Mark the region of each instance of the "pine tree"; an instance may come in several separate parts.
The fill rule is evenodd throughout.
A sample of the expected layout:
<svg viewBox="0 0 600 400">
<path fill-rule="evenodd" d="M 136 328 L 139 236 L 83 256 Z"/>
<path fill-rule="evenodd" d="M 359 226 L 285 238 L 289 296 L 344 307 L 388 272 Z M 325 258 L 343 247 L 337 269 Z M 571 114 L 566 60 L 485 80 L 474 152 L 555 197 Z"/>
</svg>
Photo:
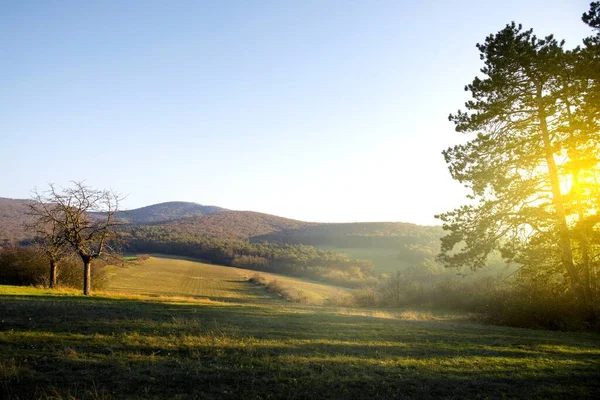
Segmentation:
<svg viewBox="0 0 600 400">
<path fill-rule="evenodd" d="M 563 281 L 581 308 L 593 313 L 600 257 L 600 197 L 599 193 L 600 167 L 598 115 L 593 109 L 594 91 L 598 86 L 597 71 L 589 67 L 599 60 L 590 50 L 593 40 L 583 49 L 564 50 L 564 44 L 551 35 L 541 39 L 513 22 L 477 46 L 484 65 L 481 78 L 477 77 L 464 89 L 472 94 L 472 99 L 465 104 L 467 110 L 449 116 L 458 132 L 476 133 L 476 137 L 465 144 L 452 147 L 443 152 L 452 177 L 471 190 L 469 204 L 438 216 L 443 222 L 447 235 L 443 237 L 439 259 L 448 267 L 470 266 L 474 270 L 483 267 L 490 253 L 500 251 L 504 258 L 522 265 L 522 277 L 532 274 Z"/>
</svg>

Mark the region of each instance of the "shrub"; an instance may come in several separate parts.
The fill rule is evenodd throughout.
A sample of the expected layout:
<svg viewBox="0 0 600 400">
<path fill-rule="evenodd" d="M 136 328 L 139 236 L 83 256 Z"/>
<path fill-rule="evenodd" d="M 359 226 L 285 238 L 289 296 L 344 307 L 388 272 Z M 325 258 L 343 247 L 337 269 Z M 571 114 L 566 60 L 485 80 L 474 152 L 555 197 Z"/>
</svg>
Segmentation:
<svg viewBox="0 0 600 400">
<path fill-rule="evenodd" d="M 17 246 L 0 249 L 0 284 L 21 285 L 42 285 L 47 286 L 49 282 L 49 262 L 45 256 L 32 247 Z M 58 282 L 59 286 L 78 288 L 82 288 L 83 274 L 83 266 L 77 257 L 70 257 L 60 261 L 58 265 Z M 102 260 L 96 260 L 92 265 L 92 285 L 95 290 L 102 289 L 107 285 L 107 275 L 104 269 L 105 265 Z"/>
<path fill-rule="evenodd" d="M 325 305 L 331 306 L 344 307 L 351 307 L 355 306 L 354 300 L 353 296 L 349 293 L 344 292 L 340 292 L 334 296 L 327 299 Z"/>
<path fill-rule="evenodd" d="M 390 276 L 379 288 L 383 304 L 390 307 L 421 306 L 468 311 L 473 312 L 480 321 L 495 324 L 531 328 L 558 330 L 600 329 L 597 317 L 600 310 L 593 312 L 579 309 L 571 294 L 563 277 L 544 276 L 535 278 L 516 276 L 511 280 L 501 280 L 488 277 L 470 279 L 453 277 L 446 277 L 443 281 L 433 284 L 426 284 L 410 277 L 403 271 Z"/>
<path fill-rule="evenodd" d="M 249 278 L 249 282 L 260 285 L 266 286 L 267 282 L 266 283 L 266 278 L 262 275 L 257 273 L 253 275 L 253 276 Z"/>
<path fill-rule="evenodd" d="M 373 307 L 377 306 L 380 302 L 379 296 L 377 294 L 374 288 L 364 288 L 360 289 L 354 290 L 351 294 L 353 302 L 356 306 L 365 307 Z"/>
<path fill-rule="evenodd" d="M 277 294 L 281 296 L 282 295 L 283 287 L 279 281 L 275 279 L 275 280 L 272 281 L 266 284 L 266 286 L 267 290 L 273 293 Z"/>
<path fill-rule="evenodd" d="M 325 304 L 330 306 L 347 307 L 375 307 L 381 304 L 381 300 L 380 295 L 375 288 L 362 288 L 354 290 L 351 292 L 339 292 L 334 296 L 327 299 Z"/>
<path fill-rule="evenodd" d="M 249 278 L 249 282 L 260 285 L 264 287 L 270 292 L 275 294 L 291 302 L 301 303 L 305 304 L 309 302 L 309 297 L 307 293 L 301 289 L 294 289 L 290 287 L 284 287 L 278 280 L 274 280 L 270 282 L 263 276 L 259 274 L 256 274 Z"/>
<path fill-rule="evenodd" d="M 305 304 L 309 303 L 309 297 L 306 292 L 300 289 L 296 290 L 296 289 L 282 287 L 277 293 L 286 300 L 291 302 Z"/>
<path fill-rule="evenodd" d="M 554 330 L 567 330 L 596 328 L 586 320 L 585 313 L 579 310 L 576 303 L 566 290 L 562 290 L 558 287 L 542 287 L 526 283 L 519 283 L 508 287 L 498 288 L 492 292 L 483 310 L 482 319 L 487 322 L 497 324 L 533 328 L 540 328 Z"/>
<path fill-rule="evenodd" d="M 0 283 L 12 285 L 42 285 L 48 281 L 49 269 L 49 264 L 43 256 L 32 248 L 28 247 L 13 246 L 0 249 Z"/>
</svg>

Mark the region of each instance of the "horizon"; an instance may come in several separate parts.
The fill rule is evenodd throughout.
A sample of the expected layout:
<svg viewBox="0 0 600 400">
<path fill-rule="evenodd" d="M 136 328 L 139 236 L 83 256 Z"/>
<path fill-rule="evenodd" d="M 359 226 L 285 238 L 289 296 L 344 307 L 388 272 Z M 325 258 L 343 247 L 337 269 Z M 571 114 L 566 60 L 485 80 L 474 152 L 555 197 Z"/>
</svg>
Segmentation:
<svg viewBox="0 0 600 400">
<path fill-rule="evenodd" d="M 417 225 L 427 227 L 437 226 L 441 227 L 441 224 L 421 224 L 405 221 L 384 220 L 372 221 L 346 221 L 342 222 L 328 221 L 299 220 L 282 215 L 277 215 L 270 213 L 266 213 L 258 211 L 246 209 L 231 209 L 212 204 L 206 204 L 195 202 L 173 200 L 165 201 L 158 203 L 149 204 L 134 208 L 120 209 L 117 211 L 122 212 L 126 212 L 138 210 L 144 208 L 165 204 L 174 203 L 180 203 L 193 204 L 205 207 L 215 207 L 223 209 L 224 211 L 245 212 L 252 212 L 264 214 L 287 219 L 296 220 L 300 222 L 304 222 L 324 224 L 343 224 L 366 223 L 396 223 Z M 17 198 L 12 198 L 0 196 L 0 200 L 5 199 L 5 200 L 26 201 L 33 199 Z"/>
<path fill-rule="evenodd" d="M 300 4 L 269 2 L 218 4 L 187 2 L 169 5 L 147 1 L 143 7 L 115 2 L 23 2 L 0 5 L 0 45 L 5 54 L 0 73 L 3 92 L 0 96 L 0 167 L 9 172 L 0 183 L 2 196 L 25 199 L 34 187 L 44 190 L 50 181 L 62 186 L 82 179 L 96 189 L 113 189 L 128 196 L 123 207 L 130 210 L 175 199 L 237 210 L 250 210 L 309 222 L 403 222 L 424 225 L 441 225 L 433 216 L 465 203 L 465 189 L 451 178 L 440 151 L 465 140 L 446 119 L 469 99 L 461 89 L 477 75 L 481 65 L 475 45 L 514 20 L 541 36 L 553 33 L 569 47 L 577 46 L 590 30 L 579 20 L 589 1 L 541 1 L 488 4 L 468 0 L 449 4 L 396 2 L 389 0 L 373 5 L 369 2 L 311 1 Z"/>
</svg>

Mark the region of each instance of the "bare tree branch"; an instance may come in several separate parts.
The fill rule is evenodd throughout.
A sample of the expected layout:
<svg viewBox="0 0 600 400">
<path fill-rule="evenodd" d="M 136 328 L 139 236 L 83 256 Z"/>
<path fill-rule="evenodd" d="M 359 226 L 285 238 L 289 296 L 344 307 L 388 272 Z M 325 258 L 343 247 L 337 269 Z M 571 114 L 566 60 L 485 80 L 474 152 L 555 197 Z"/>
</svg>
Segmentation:
<svg viewBox="0 0 600 400">
<path fill-rule="evenodd" d="M 116 228 L 122 224 L 115 216 L 123 197 L 119 194 L 109 190 L 97 190 L 87 186 L 84 182 L 73 181 L 71 187 L 57 189 L 55 185 L 49 183 L 49 190 L 42 193 L 34 191 L 30 214 L 35 217 L 34 229 L 43 239 L 45 249 L 58 257 L 66 249 L 71 249 L 78 254 L 84 265 L 84 294 L 88 295 L 91 290 L 91 264 L 93 259 L 101 257 L 108 251 L 113 253 L 118 242 Z"/>
</svg>

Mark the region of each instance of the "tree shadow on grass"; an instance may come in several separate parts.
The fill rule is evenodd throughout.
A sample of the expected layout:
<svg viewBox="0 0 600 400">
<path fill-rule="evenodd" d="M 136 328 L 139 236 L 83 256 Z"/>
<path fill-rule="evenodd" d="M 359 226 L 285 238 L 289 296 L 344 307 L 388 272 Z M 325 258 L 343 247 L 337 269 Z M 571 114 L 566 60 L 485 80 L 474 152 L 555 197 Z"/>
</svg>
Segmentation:
<svg viewBox="0 0 600 400">
<path fill-rule="evenodd" d="M 284 331 L 286 338 L 297 339 L 352 340 L 356 339 L 399 342 L 404 341 L 457 341 L 497 345 L 528 346 L 532 344 L 557 345 L 567 345 L 574 343 L 579 347 L 597 349 L 600 344 L 600 336 L 593 334 L 576 334 L 470 324 L 433 321 L 411 321 L 351 315 L 323 313 L 319 307 L 299 307 L 283 302 L 276 304 L 245 303 L 230 299 L 221 303 L 185 303 L 163 299 L 156 301 L 99 297 L 41 295 L 31 296 L 0 295 L 0 310 L 3 321 L 0 325 L 0 330 L 11 329 L 41 330 L 52 332 L 88 332 L 92 329 L 101 334 L 112 333 L 111 324 L 119 326 L 128 325 L 132 331 L 156 335 L 173 334 L 171 326 L 168 333 L 157 329 L 157 325 L 172 323 L 174 316 L 184 319 L 239 327 L 247 336 L 280 339 L 280 330 Z M 176 328 L 185 333 L 190 329 L 183 325 Z"/>
<path fill-rule="evenodd" d="M 50 296 L 0 296 L 0 386 L 5 398 L 49 397 L 55 391 L 64 397 L 76 393 L 77 398 L 98 397 L 99 391 L 116 397 L 145 398 L 151 397 L 246 398 L 435 398 L 496 397 L 588 398 L 599 390 L 600 356 L 598 337 L 433 321 L 403 321 L 360 316 L 320 314 L 318 308 L 271 307 L 245 304 L 182 304 L 96 297 Z"/>
<path fill-rule="evenodd" d="M 23 364 L 22 378 L 4 382 L 5 398 L 20 397 L 40 397 L 52 392 L 67 394 L 77 390 L 78 398 L 92 397 L 93 390 L 116 398 L 171 398 L 179 396 L 201 398 L 284 398 L 298 399 L 309 398 L 512 398 L 592 398 L 599 388 L 598 369 L 580 369 L 570 366 L 557 370 L 543 371 L 516 371 L 512 368 L 477 368 L 441 371 L 422 366 L 382 365 L 359 361 L 327 360 L 279 359 L 276 355 L 262 356 L 237 352 L 225 353 L 213 352 L 186 358 L 171 354 L 146 359 L 135 354 L 128 357 L 120 353 L 103 357 L 84 358 L 86 354 L 54 358 L 50 361 L 41 361 L 34 366 Z"/>
</svg>

